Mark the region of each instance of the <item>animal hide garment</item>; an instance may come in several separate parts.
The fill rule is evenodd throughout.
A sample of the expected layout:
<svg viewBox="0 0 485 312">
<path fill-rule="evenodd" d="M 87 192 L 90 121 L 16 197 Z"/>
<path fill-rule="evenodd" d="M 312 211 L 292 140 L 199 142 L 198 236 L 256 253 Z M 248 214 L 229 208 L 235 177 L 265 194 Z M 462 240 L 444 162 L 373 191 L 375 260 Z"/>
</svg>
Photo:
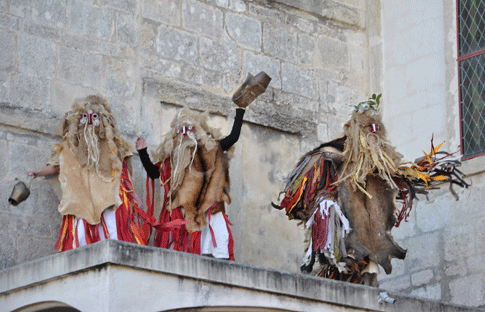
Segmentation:
<svg viewBox="0 0 485 312">
<path fill-rule="evenodd" d="M 59 178 L 63 196 L 58 208 L 59 212 L 63 215 L 71 214 L 79 218 L 85 219 L 89 224 L 98 224 L 101 220 L 101 214 L 106 208 L 114 206 L 117 208 L 122 204 L 119 194 L 120 186 L 121 172 L 114 172 L 114 177 L 109 180 L 101 179 L 98 174 L 81 165 L 78 158 L 74 155 L 65 141 L 58 150 L 60 167 Z"/>
<path fill-rule="evenodd" d="M 230 185 L 229 174 L 229 159 L 219 146 L 208 151 L 203 147 L 197 149 L 190 166 L 185 167 L 185 173 L 182 182 L 177 190 L 171 192 L 171 204 L 169 210 L 182 207 L 185 213 L 185 219 L 192 222 L 186 225 L 187 229 L 193 231 L 199 231 L 205 228 L 206 224 L 206 213 L 212 206 L 212 214 L 225 211 L 224 202 L 229 204 L 232 200 L 229 185 Z"/>
<path fill-rule="evenodd" d="M 219 130 L 208 126 L 208 114 L 196 112 L 184 107 L 179 112 L 171 124 L 172 129 L 158 148 L 158 159 L 163 165 L 160 172 L 166 172 L 165 166 L 170 166 L 170 178 L 168 182 L 161 174 L 162 184 L 169 183 L 170 201 L 165 208 L 169 211 L 179 208 L 183 208 L 186 220 L 191 221 L 185 227 L 191 231 L 200 231 L 204 229 L 207 223 L 206 214 L 211 209 L 212 214 L 225 211 L 224 204 L 233 201 L 230 191 L 229 162 L 233 150 L 224 153 L 217 140 L 220 136 Z"/>
<path fill-rule="evenodd" d="M 358 261 L 362 260 L 366 257 L 382 266 L 387 274 L 392 272 L 391 258 L 405 259 L 406 251 L 395 242 L 391 234 L 391 230 L 394 226 L 396 222 L 396 210 L 395 199 L 397 194 L 397 190 L 391 187 L 388 182 L 377 176 L 373 175 L 367 175 L 365 191 L 373 197 L 371 198 L 359 190 L 353 188 L 349 181 L 342 183 L 338 186 L 339 201 L 343 212 L 349 220 L 350 226 L 352 230 L 345 239 L 347 250 Z"/>
</svg>

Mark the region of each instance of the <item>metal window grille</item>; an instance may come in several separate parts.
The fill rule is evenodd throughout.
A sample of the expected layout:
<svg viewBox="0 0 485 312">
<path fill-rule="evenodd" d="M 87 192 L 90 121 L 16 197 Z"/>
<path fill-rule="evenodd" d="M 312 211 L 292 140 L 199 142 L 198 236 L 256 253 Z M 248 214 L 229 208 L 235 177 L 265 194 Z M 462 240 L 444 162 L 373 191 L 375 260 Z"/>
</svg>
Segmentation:
<svg viewBox="0 0 485 312">
<path fill-rule="evenodd" d="M 485 154 L 485 0 L 457 0 L 458 53 L 459 89 L 461 128 L 461 143 L 463 159 L 471 158 L 477 156 Z"/>
</svg>

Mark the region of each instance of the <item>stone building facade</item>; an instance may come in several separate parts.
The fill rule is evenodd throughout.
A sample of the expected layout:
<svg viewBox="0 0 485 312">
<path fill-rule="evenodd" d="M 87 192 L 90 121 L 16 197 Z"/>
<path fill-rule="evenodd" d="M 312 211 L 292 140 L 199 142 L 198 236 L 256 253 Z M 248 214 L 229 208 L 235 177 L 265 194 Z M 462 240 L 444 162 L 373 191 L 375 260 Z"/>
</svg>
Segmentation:
<svg viewBox="0 0 485 312">
<path fill-rule="evenodd" d="M 151 152 L 159 144 L 177 110 L 184 105 L 211 113 L 211 123 L 229 133 L 235 108 L 230 98 L 249 72 L 255 74 L 263 70 L 273 78 L 267 92 L 249 106 L 231 167 L 233 202 L 227 209 L 236 243 L 236 261 L 297 273 L 302 256 L 303 232 L 281 212 L 271 208 L 270 202 L 275 199 L 283 184 L 283 180 L 300 155 L 321 143 L 340 135 L 355 103 L 365 100 L 373 93 L 383 93 L 383 112 L 392 143 L 411 161 L 429 149 L 429 140 L 434 132 L 435 142 L 446 140 L 445 149 L 455 151 L 460 143 L 459 132 L 455 4 L 441 0 L 393 3 L 375 0 L 336 0 L 332 1 L 260 0 L 0 0 L 0 145 L 4 151 L 0 156 L 0 189 L 6 198 L 0 204 L 0 268 L 5 268 L 54 253 L 61 217 L 57 210 L 58 200 L 48 183 L 40 179 L 32 180 L 30 198 L 15 208 L 6 202 L 16 178 L 26 179 L 26 171 L 44 166 L 52 150 L 54 129 L 75 98 L 98 92 L 108 99 L 123 133 L 133 144 L 138 136 L 146 136 Z M 381 287 L 430 298 L 476 306 L 485 305 L 485 244 L 480 232 L 485 216 L 481 210 L 483 199 L 483 175 L 473 175 L 473 186 L 456 202 L 446 189 L 418 202 L 409 220 L 393 233 L 409 251 L 405 261 L 393 261 L 394 274 L 381 277 Z M 483 167 L 483 156 L 463 162 L 466 174 L 478 173 Z M 145 175 L 139 163 L 135 162 L 135 186 L 143 199 Z"/>
</svg>

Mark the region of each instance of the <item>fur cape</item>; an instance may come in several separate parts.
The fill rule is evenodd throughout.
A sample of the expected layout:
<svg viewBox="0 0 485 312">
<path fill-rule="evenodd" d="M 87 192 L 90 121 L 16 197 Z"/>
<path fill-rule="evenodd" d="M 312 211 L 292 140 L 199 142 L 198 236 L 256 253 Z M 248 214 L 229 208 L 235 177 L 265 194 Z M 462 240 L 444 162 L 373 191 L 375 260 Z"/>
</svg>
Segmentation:
<svg viewBox="0 0 485 312">
<path fill-rule="evenodd" d="M 170 180 L 165 182 L 161 174 L 161 183 L 170 183 L 170 201 L 166 208 L 170 211 L 176 208 L 182 207 L 185 213 L 185 219 L 192 222 L 186 225 L 187 230 L 196 231 L 204 229 L 206 225 L 206 215 L 209 210 L 213 213 L 225 211 L 224 203 L 231 203 L 232 197 L 230 190 L 229 163 L 232 152 L 227 153 L 222 150 L 218 142 L 221 136 L 219 130 L 208 126 L 208 113 L 200 113 L 183 107 L 178 113 L 171 124 L 171 130 L 157 150 L 157 159 L 165 166 L 169 165 L 171 170 Z M 178 131 L 184 127 L 192 129 L 187 137 Z M 161 168 L 162 172 L 167 168 Z"/>
<path fill-rule="evenodd" d="M 53 135 L 62 137 L 62 142 L 55 145 L 55 150 L 48 164 L 60 166 L 59 178 L 62 197 L 58 208 L 60 213 L 64 215 L 71 214 L 86 220 L 89 224 L 96 224 L 100 222 L 102 212 L 107 208 L 113 206 L 117 209 L 122 203 L 119 195 L 121 172 L 124 160 L 131 175 L 131 145 L 127 142 L 122 140 L 109 106 L 104 99 L 96 95 L 92 95 L 85 98 L 76 100 L 70 112 L 66 113 Z M 86 129 L 81 120 L 87 111 L 95 112 L 99 119 L 99 125 L 94 127 L 92 134 L 87 134 Z M 88 139 L 97 142 L 96 147 L 98 153 L 93 154 L 88 148 Z"/>
<path fill-rule="evenodd" d="M 325 143 L 302 157 L 289 177 L 284 191 L 285 196 L 278 208 L 285 208 L 289 219 L 298 219 L 309 228 L 312 243 L 310 251 L 312 262 L 318 254 L 322 265 L 320 276 L 357 282 L 365 281 L 360 271 L 352 271 L 355 267 L 365 263 L 364 267 L 372 262 L 380 264 L 388 274 L 392 271 L 391 258 L 403 259 L 407 253 L 392 239 L 391 230 L 396 222 L 396 211 L 395 200 L 397 192 L 395 184 L 392 178 L 396 173 L 401 157 L 387 141 L 385 128 L 379 115 L 369 111 L 362 113 L 354 113 L 349 121 L 345 124 L 343 136 L 333 141 Z M 322 228 L 322 222 L 313 222 L 313 217 L 321 204 L 330 200 L 343 213 L 343 217 L 330 220 L 324 219 L 323 224 L 327 224 Z M 336 235 L 331 250 L 316 247 L 315 243 L 323 232 L 327 235 Z M 338 235 L 328 229 L 337 228 L 348 222 L 351 231 L 347 234 Z M 312 264 L 306 267 L 305 261 L 301 271 L 311 272 Z M 329 222 L 335 222 L 334 226 L 327 227 Z M 343 270 L 341 264 L 346 265 Z"/>
</svg>

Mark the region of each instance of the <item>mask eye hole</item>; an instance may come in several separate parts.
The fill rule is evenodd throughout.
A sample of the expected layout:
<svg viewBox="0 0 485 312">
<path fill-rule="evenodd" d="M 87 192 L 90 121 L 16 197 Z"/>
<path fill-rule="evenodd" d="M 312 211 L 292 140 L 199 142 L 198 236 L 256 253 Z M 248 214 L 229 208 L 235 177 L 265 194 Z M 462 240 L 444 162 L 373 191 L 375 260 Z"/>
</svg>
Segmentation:
<svg viewBox="0 0 485 312">
<path fill-rule="evenodd" d="M 86 114 L 85 112 L 83 115 L 83 118 L 87 118 L 88 116 L 87 112 Z"/>
<path fill-rule="evenodd" d="M 188 126 L 188 130 L 191 131 L 193 131 L 194 127 L 192 126 Z"/>
<path fill-rule="evenodd" d="M 98 119 L 98 114 L 97 113 L 93 113 L 92 118 L 94 119 Z"/>
</svg>

